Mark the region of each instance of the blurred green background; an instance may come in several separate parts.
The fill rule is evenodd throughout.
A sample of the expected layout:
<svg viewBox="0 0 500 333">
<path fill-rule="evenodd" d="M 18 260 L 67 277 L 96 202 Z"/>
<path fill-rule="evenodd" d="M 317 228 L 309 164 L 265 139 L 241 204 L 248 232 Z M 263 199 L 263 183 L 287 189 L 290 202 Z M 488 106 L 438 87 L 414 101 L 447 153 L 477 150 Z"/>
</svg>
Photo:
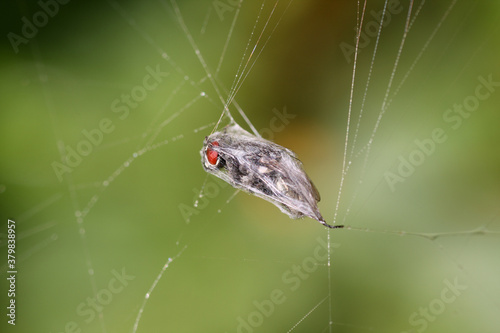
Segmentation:
<svg viewBox="0 0 500 333">
<path fill-rule="evenodd" d="M 382 33 L 350 169 L 345 182 L 337 221 L 353 228 L 329 232 L 332 247 L 330 271 L 324 258 L 328 232 L 313 220 L 291 220 L 270 203 L 240 192 L 231 200 L 234 190 L 203 172 L 199 153 L 204 137 L 209 134 L 223 107 L 189 40 L 191 36 L 222 90 L 230 88 L 257 20 L 257 28 L 246 55 L 251 51 L 275 4 L 267 1 L 260 13 L 261 2 L 243 1 L 240 11 L 234 1 L 177 1 L 180 13 L 190 33 L 184 32 L 172 2 L 57 2 L 37 2 L 12 1 L 2 4 L 0 149 L 1 255 L 2 332 L 131 332 L 147 292 L 169 258 L 174 258 L 146 304 L 137 332 L 289 332 L 403 332 L 497 332 L 500 326 L 499 202 L 500 196 L 499 116 L 500 86 L 492 84 L 490 94 L 454 128 L 442 118 L 456 104 L 473 103 L 480 76 L 499 83 L 499 4 L 495 1 L 458 1 L 444 22 L 440 22 L 452 1 L 425 2 L 409 32 L 389 96 L 390 102 L 375 137 L 365 169 L 364 153 L 382 105 L 404 29 L 408 3 L 393 1 L 395 10 Z M 333 220 L 340 180 L 354 55 L 345 55 L 341 46 L 354 45 L 357 6 L 355 1 L 278 2 L 255 53 L 265 47 L 235 98 L 257 129 L 271 129 L 277 111 L 291 115 L 272 139 L 296 152 L 322 195 L 320 208 L 327 221 Z M 17 221 L 17 326 L 6 324 L 7 218 Z M 367 33 L 359 53 L 351 127 L 355 131 L 376 38 Z M 386 178 L 411 156 L 422 157 L 412 174 L 390 187 Z M 427 141 L 439 127 L 447 137 L 427 155 L 421 154 L 414 140 Z M 54 163 L 62 163 L 71 149 L 83 151 L 87 156 L 74 157 L 71 172 L 54 172 Z M 369 0 L 364 24 L 373 26 L 384 2 Z M 207 193 L 194 208 L 194 202 L 204 184 Z M 94 133 L 95 145 L 87 145 L 85 133 Z M 135 93 L 137 104 L 119 101 Z M 31 30 L 23 25 L 34 20 L 40 25 Z M 445 233 L 441 238 L 423 237 L 429 233 Z M 451 292 L 449 284 L 458 283 L 462 288 Z M 160 71 L 155 84 L 147 76 Z M 232 36 L 222 57 L 229 32 Z M 481 227 L 485 234 L 470 233 Z"/>
</svg>

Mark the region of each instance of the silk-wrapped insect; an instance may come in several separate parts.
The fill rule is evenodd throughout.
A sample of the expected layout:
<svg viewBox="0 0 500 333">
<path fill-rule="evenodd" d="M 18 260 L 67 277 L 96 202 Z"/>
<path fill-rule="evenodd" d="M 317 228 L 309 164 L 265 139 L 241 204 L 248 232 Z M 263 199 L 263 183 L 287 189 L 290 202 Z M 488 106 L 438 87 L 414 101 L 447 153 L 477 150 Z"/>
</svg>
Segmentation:
<svg viewBox="0 0 500 333">
<path fill-rule="evenodd" d="M 220 132 L 216 132 L 205 138 L 204 144 L 201 153 L 203 166 L 206 171 L 218 177 L 237 188 L 262 198 L 274 204 L 284 213 L 294 219 L 301 218 L 306 216 L 315 219 L 329 228 L 339 228 L 343 226 L 332 226 L 326 223 L 319 210 L 316 203 L 320 201 L 320 196 L 316 188 L 303 169 L 300 161 L 291 150 L 269 141 L 251 134 L 235 123 L 231 123 Z"/>
</svg>

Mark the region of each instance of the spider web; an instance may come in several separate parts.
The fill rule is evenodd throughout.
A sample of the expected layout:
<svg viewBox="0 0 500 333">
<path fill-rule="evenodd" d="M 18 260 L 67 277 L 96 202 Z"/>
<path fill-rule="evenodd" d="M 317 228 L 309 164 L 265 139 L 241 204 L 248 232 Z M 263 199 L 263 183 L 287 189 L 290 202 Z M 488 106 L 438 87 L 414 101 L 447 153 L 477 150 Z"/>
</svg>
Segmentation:
<svg viewBox="0 0 500 333">
<path fill-rule="evenodd" d="M 6 93 L 2 115 L 2 222 L 12 217 L 18 224 L 18 319 L 13 330 L 52 332 L 159 332 L 278 332 L 493 331 L 499 327 L 498 202 L 498 93 L 498 5 L 479 2 L 377 1 L 304 3 L 295 1 L 208 1 L 162 1 L 140 4 L 110 0 L 105 3 L 59 5 L 57 13 L 14 55 L 11 44 L 4 48 L 3 79 Z M 220 115 L 225 111 L 238 123 L 297 152 L 323 197 L 319 207 L 328 222 L 346 224 L 344 230 L 327 230 L 313 220 L 292 221 L 267 202 L 236 192 L 228 185 L 202 173 L 199 152 L 204 136 L 229 121 Z M 41 8 L 36 4 L 14 10 L 6 30 L 19 33 L 21 17 L 31 18 Z M 74 162 L 70 172 L 54 172 L 54 161 L 62 163 L 68 158 Z M 7 248 L 4 228 L 1 248 Z"/>
</svg>

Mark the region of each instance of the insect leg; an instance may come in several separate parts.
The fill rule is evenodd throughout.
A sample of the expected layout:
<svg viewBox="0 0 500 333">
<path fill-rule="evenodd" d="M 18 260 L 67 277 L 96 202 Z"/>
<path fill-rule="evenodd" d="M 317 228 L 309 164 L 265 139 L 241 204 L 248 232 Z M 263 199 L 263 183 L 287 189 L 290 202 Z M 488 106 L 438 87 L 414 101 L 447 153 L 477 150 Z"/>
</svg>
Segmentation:
<svg viewBox="0 0 500 333">
<path fill-rule="evenodd" d="M 328 224 L 324 221 L 318 221 L 327 227 L 334 229 L 339 228 L 344 228 L 344 225 L 337 225 L 333 226 Z"/>
</svg>

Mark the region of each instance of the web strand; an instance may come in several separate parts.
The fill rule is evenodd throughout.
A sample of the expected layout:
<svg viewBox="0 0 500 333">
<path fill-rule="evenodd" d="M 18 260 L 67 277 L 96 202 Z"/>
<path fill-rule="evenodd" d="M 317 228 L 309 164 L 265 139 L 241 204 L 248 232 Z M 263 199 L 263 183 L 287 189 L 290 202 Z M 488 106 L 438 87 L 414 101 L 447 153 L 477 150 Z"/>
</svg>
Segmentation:
<svg viewBox="0 0 500 333">
<path fill-rule="evenodd" d="M 341 177 L 335 210 L 333 221 L 334 226 L 336 221 L 340 202 L 341 194 L 343 186 L 346 170 L 347 153 L 349 138 L 350 124 L 350 120 L 352 107 L 352 103 L 354 91 L 354 86 L 356 70 L 357 56 L 359 48 L 359 42 L 365 13 L 366 9 L 366 5 L 367 1 L 365 0 L 362 12 L 361 17 L 358 21 L 358 28 L 356 42 L 353 70 L 351 85 L 351 89 L 349 103 L 349 108 L 347 118 L 347 124 L 345 140 L 342 172 Z M 331 258 L 330 235 L 330 231 L 329 229 L 327 234 L 328 254 L 328 287 L 329 309 L 329 331 L 332 332 L 332 302 L 331 279 Z M 358 15 L 359 13 L 359 0 L 358 2 Z"/>
<path fill-rule="evenodd" d="M 187 246 L 184 246 L 174 257 L 170 258 L 168 258 L 167 262 L 164 264 L 160 272 L 149 289 L 148 290 L 144 297 L 144 299 L 140 308 L 137 315 L 132 331 L 132 333 L 136 333 L 143 313 L 149 299 L 152 293 L 156 287 L 158 283 L 162 277 L 164 273 L 173 261 L 179 258 L 185 250 L 186 250 Z"/>
<path fill-rule="evenodd" d="M 241 7 L 243 0 L 240 0 L 238 4 L 238 8 L 237 8 L 230 27 L 227 38 L 226 38 L 218 64 L 215 73 L 215 77 L 217 78 L 223 62 L 229 43 L 230 40 L 240 13 Z"/>
<path fill-rule="evenodd" d="M 350 123 L 354 90 L 356 71 L 357 58 L 359 49 L 359 44 L 364 17 L 366 9 L 366 5 L 367 1 L 365 0 L 361 14 L 361 18 L 359 21 L 359 25 L 357 33 L 355 51 L 353 66 L 350 95 L 349 100 L 349 107 L 347 117 L 347 125 L 344 145 L 344 149 L 342 169 L 341 179 L 339 187 L 333 220 L 333 224 L 337 223 L 336 222 L 340 203 L 343 184 L 345 179 L 347 167 L 347 153 L 349 141 Z"/>
<path fill-rule="evenodd" d="M 425 52 L 444 22 L 456 4 L 456 0 L 453 0 L 450 4 L 433 31 L 430 35 L 405 74 L 385 106 L 380 112 L 377 121 L 380 123 L 382 113 L 389 108 L 393 100 L 397 95 Z M 360 185 L 364 178 L 366 171 L 368 160 L 368 155 L 378 126 L 377 123 L 372 132 L 371 137 L 367 144 L 361 148 L 359 152 L 355 155 L 355 159 L 364 153 L 365 155 L 364 165 L 360 176 L 360 180 L 357 186 L 344 215 L 342 223 L 345 223 L 351 211 L 352 206 L 355 202 L 360 189 Z M 408 27 L 408 32 L 410 30 L 422 8 L 425 3 L 425 0 L 423 0 L 420 4 Z M 366 86 L 362 104 L 364 105 L 368 84 Z M 355 148 L 353 143 L 353 148 L 351 152 L 351 156 Z M 386 94 L 386 99 L 389 94 L 387 89 Z M 379 36 L 377 36 L 377 41 L 376 45 L 378 44 Z M 371 77 L 371 65 L 369 78 Z"/>
<path fill-rule="evenodd" d="M 295 328 L 313 312 L 326 300 L 328 299 L 328 296 L 324 298 L 318 303 L 307 313 L 289 330 L 286 332 L 288 333 L 292 332 Z"/>
<path fill-rule="evenodd" d="M 98 292 L 93 262 L 90 253 L 87 240 L 85 227 L 83 219 L 79 216 L 79 211 L 80 207 L 77 194 L 72 176 L 67 174 L 64 180 L 66 183 L 74 214 L 76 225 L 77 223 L 78 232 L 84 254 L 84 258 L 91 289 L 93 295 L 97 295 Z M 64 161 L 66 157 L 66 153 L 63 142 L 60 136 L 58 127 L 56 122 L 56 118 L 54 113 L 55 107 L 51 93 L 48 87 L 48 81 L 50 79 L 45 68 L 41 53 L 35 40 L 31 45 L 32 54 L 35 60 L 37 73 L 40 80 L 46 109 L 48 110 L 52 125 L 52 130 L 58 144 L 58 149 L 61 161 Z M 106 333 L 106 329 L 104 321 L 104 317 L 101 311 L 98 316 L 101 332 Z"/>
</svg>

